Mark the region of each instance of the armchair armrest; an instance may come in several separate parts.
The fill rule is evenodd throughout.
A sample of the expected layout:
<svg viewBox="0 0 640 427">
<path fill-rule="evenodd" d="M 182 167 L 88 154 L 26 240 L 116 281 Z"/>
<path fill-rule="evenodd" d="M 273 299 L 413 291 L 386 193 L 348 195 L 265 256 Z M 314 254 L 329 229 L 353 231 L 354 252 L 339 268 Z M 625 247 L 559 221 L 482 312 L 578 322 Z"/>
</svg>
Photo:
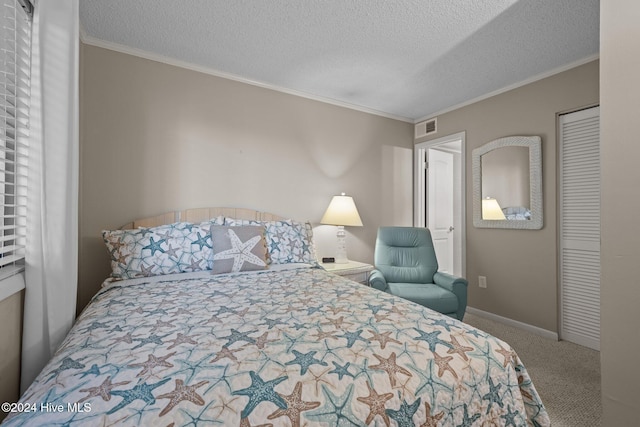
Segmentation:
<svg viewBox="0 0 640 427">
<path fill-rule="evenodd" d="M 446 273 L 436 272 L 433 278 L 435 284 L 446 289 L 455 294 L 458 299 L 459 303 L 457 318 L 462 321 L 467 305 L 467 292 L 468 282 L 466 279 L 454 276 Z"/>
<path fill-rule="evenodd" d="M 369 274 L 369 285 L 374 288 L 383 291 L 387 292 L 388 286 L 386 280 L 383 275 L 379 270 L 375 269 Z"/>
</svg>

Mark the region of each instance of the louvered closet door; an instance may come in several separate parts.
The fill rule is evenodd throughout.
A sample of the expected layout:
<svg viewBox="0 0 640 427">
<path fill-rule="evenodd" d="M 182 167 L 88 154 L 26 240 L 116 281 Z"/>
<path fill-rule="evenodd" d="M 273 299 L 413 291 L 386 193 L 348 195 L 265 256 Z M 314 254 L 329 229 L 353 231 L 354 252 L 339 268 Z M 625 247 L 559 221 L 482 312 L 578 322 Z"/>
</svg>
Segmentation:
<svg viewBox="0 0 640 427">
<path fill-rule="evenodd" d="M 595 349 L 599 349 L 600 337 L 600 156 L 599 107 L 596 107 L 560 116 L 560 261 L 561 315 L 560 338 Z"/>
</svg>

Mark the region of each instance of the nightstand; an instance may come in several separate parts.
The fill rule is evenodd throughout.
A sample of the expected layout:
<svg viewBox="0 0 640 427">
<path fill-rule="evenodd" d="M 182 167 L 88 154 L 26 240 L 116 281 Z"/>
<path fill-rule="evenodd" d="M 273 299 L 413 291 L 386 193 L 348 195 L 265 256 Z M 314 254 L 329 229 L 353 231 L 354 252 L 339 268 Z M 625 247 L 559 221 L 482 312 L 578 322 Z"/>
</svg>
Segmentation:
<svg viewBox="0 0 640 427">
<path fill-rule="evenodd" d="M 374 266 L 370 264 L 354 261 L 350 261 L 347 263 L 319 263 L 325 270 L 347 278 L 356 282 L 366 285 L 368 285 L 368 280 L 370 272 L 374 269 Z"/>
</svg>

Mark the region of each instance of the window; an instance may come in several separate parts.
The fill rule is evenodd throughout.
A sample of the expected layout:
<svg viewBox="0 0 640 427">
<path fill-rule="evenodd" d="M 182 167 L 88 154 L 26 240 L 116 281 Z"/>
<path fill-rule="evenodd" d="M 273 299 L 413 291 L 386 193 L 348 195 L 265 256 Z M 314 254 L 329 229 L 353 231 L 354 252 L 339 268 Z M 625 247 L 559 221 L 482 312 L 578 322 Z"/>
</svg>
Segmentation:
<svg viewBox="0 0 640 427">
<path fill-rule="evenodd" d="M 30 75 L 30 58 L 31 18 L 29 14 L 30 3 L 25 0 L 0 0 L 0 134 L 0 270 L 0 276 L 5 276 L 9 271 L 13 271 L 23 263 L 25 250 L 27 174 L 29 123 Z"/>
</svg>

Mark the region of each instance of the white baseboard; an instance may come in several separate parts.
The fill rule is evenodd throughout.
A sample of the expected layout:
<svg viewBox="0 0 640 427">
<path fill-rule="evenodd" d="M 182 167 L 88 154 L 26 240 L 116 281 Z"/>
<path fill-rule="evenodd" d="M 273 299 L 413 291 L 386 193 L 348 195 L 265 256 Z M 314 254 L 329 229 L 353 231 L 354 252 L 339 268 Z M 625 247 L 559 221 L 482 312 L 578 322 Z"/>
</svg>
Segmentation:
<svg viewBox="0 0 640 427">
<path fill-rule="evenodd" d="M 466 312 L 501 323 L 521 329 L 552 340 L 558 341 L 558 336 L 557 332 L 547 330 L 531 325 L 481 310 L 471 307 L 467 307 Z"/>
</svg>

